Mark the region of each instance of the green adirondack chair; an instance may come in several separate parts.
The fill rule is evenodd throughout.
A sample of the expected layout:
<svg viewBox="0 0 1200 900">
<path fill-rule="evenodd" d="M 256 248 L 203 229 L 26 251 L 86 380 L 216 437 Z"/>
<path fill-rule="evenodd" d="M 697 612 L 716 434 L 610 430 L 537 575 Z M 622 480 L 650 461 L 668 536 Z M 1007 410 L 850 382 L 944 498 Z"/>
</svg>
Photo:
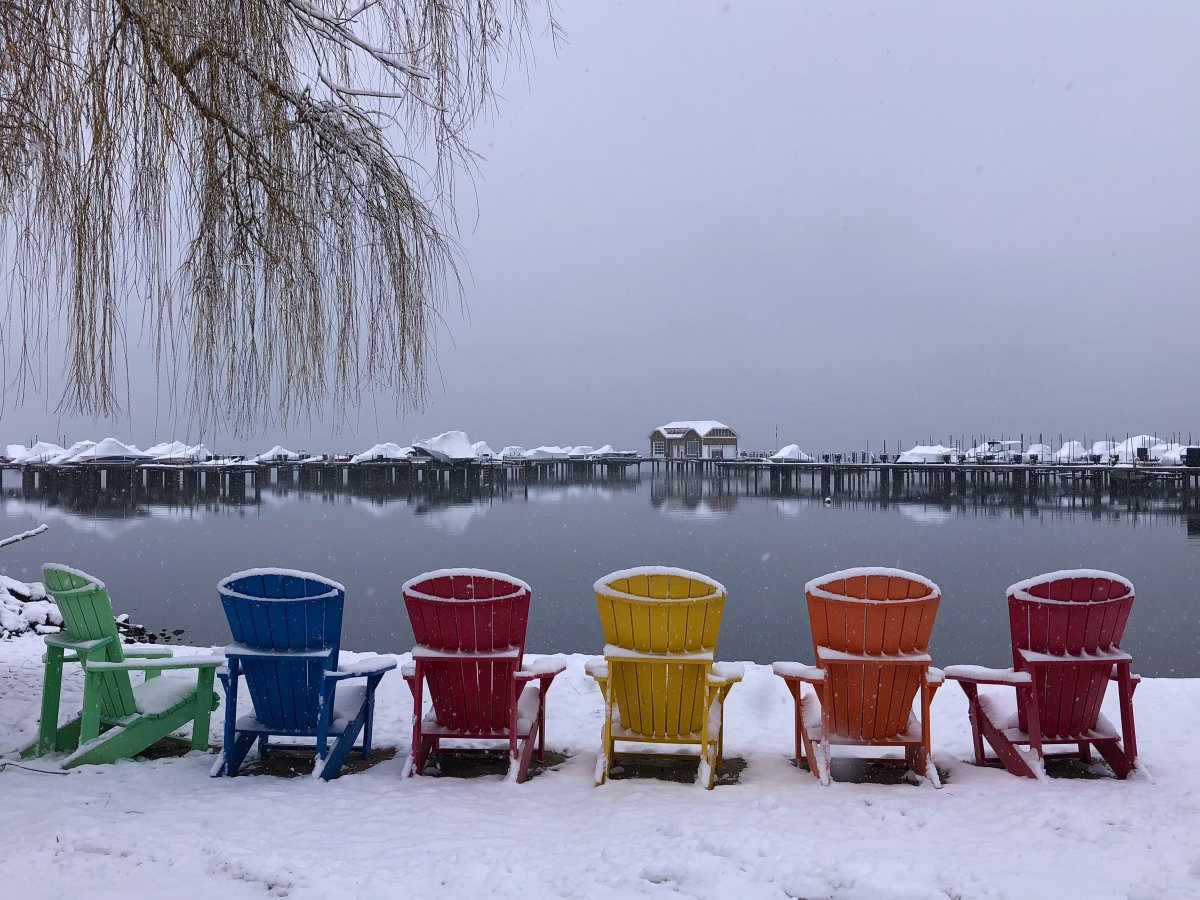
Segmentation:
<svg viewBox="0 0 1200 900">
<path fill-rule="evenodd" d="M 215 669 L 225 663 L 222 657 L 172 657 L 170 650 L 126 652 L 119 637 L 106 585 L 88 574 L 55 563 L 43 566 L 44 585 L 63 616 L 64 631 L 46 637 L 45 671 L 38 739 L 21 753 L 25 758 L 65 751 L 62 767 L 112 762 L 138 753 L 187 723 L 193 722 L 191 741 L 178 737 L 195 749 L 207 749 L 211 712 L 217 708 L 218 697 L 213 690 Z M 58 727 L 63 664 L 78 661 L 85 672 L 81 714 Z M 158 677 L 166 670 L 196 669 L 196 678 Z M 135 684 L 129 674 L 135 671 L 145 672 L 145 681 Z"/>
</svg>

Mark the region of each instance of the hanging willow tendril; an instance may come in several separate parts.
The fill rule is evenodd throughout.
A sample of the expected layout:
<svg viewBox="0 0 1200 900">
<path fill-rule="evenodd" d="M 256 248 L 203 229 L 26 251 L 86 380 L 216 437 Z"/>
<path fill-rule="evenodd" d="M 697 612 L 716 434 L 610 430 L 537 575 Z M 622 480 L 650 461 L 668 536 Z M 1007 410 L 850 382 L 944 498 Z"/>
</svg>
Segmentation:
<svg viewBox="0 0 1200 900">
<path fill-rule="evenodd" d="M 493 104 L 496 67 L 526 61 L 533 33 L 524 0 L 0 0 L 0 252 L 6 254 L 2 394 L 18 398 L 50 376 L 36 363 L 49 341 L 61 342 L 64 360 L 62 408 L 104 416 L 120 411 L 136 329 L 152 348 L 162 389 L 200 423 L 218 421 L 241 431 L 273 420 L 284 425 L 327 405 L 352 408 L 367 391 L 393 395 L 400 410 L 424 404 L 432 332 L 448 299 L 460 290 L 453 233 L 455 176 L 474 163 L 466 131 Z M 553 36 L 558 27 L 547 7 L 545 24 Z"/>
</svg>

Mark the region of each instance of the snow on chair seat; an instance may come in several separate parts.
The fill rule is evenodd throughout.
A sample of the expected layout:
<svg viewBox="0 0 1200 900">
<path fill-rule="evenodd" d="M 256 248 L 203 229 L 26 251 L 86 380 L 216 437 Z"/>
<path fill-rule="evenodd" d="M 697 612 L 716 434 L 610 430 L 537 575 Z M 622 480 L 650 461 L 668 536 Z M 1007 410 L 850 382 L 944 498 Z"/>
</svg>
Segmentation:
<svg viewBox="0 0 1200 900">
<path fill-rule="evenodd" d="M 1037 778 L 1045 776 L 1044 759 L 1051 756 L 1071 756 L 1088 763 L 1094 748 L 1121 779 L 1126 778 L 1136 765 L 1137 752 L 1132 700 L 1139 678 L 1131 672 L 1132 657 L 1119 646 L 1135 596 L 1133 584 L 1118 574 L 1099 570 L 1079 569 L 1052 572 L 1016 583 L 1007 590 L 1013 667 L 1002 671 L 973 666 L 951 666 L 946 675 L 959 683 L 967 697 L 976 765 L 986 765 L 985 741 L 1010 773 Z M 1116 681 L 1121 721 L 1119 733 L 1099 712 L 1109 681 Z M 979 685 L 1008 685 L 1016 690 L 1016 710 L 1001 708 L 998 697 L 979 694 Z M 1045 753 L 1045 745 L 1073 745 L 1066 753 Z"/>
<path fill-rule="evenodd" d="M 596 785 L 606 782 L 615 759 L 617 741 L 699 746 L 698 782 L 711 790 L 723 756 L 723 702 L 733 684 L 742 680 L 742 667 L 713 661 L 726 592 L 723 586 L 707 576 L 685 570 L 658 566 L 617 571 L 595 582 L 594 589 L 605 645 L 603 658 L 589 661 L 585 671 L 598 681 L 604 701 L 602 744 L 596 768 Z"/>
<path fill-rule="evenodd" d="M 795 704 L 795 762 L 806 767 L 826 785 L 830 783 L 830 745 L 902 747 L 905 753 L 903 761 L 911 771 L 940 787 L 940 779 L 931 760 L 930 704 L 945 675 L 931 664 L 928 645 L 941 595 L 938 585 L 916 573 L 890 568 L 858 568 L 832 573 L 806 583 L 805 589 L 816 666 L 776 661 L 772 670 L 787 683 Z M 920 695 L 920 718 L 913 713 L 913 702 Z"/>
<path fill-rule="evenodd" d="M 535 745 L 541 760 L 545 750 L 545 699 L 551 682 L 567 665 L 562 657 L 543 657 L 524 666 L 523 655 L 532 589 L 523 581 L 501 573 L 477 569 L 442 569 L 421 574 L 403 584 L 402 593 L 417 644 L 413 651 L 413 661 L 401 670 L 414 699 L 412 751 L 405 767 L 409 775 L 421 775 L 430 757 L 443 748 L 443 740 L 504 741 L 509 759 L 509 777 L 518 782 L 525 781 Z M 495 752 L 474 747 L 454 747 L 461 752 Z M 423 709 L 426 690 L 432 705 L 428 712 Z"/>
<path fill-rule="evenodd" d="M 223 750 L 211 774 L 235 775 L 255 741 L 261 756 L 268 754 L 272 737 L 313 739 L 316 753 L 313 775 L 326 780 L 334 778 L 351 750 L 360 749 L 365 760 L 370 754 L 375 690 L 384 674 L 397 665 L 390 656 L 338 667 L 345 590 L 342 585 L 311 573 L 285 569 L 254 569 L 232 574 L 219 583 L 218 592 L 235 642 L 226 648 L 227 669 L 218 673 L 227 696 Z M 253 717 L 237 717 L 238 687 L 243 679 L 254 708 Z M 361 733 L 361 745 L 354 746 Z"/>
</svg>

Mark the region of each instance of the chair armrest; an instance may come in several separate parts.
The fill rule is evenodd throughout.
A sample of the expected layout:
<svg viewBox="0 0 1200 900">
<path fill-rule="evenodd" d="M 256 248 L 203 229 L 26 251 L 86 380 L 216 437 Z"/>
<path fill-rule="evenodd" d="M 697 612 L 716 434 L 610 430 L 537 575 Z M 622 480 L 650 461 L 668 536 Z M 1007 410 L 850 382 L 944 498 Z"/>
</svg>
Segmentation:
<svg viewBox="0 0 1200 900">
<path fill-rule="evenodd" d="M 539 678 L 552 678 L 566 669 L 568 661 L 561 655 L 540 657 L 532 662 L 527 664 L 513 674 L 516 681 L 527 681 Z"/>
<path fill-rule="evenodd" d="M 707 684 L 712 685 L 721 685 L 739 683 L 744 678 L 745 670 L 744 664 L 731 662 L 714 662 L 707 675 Z"/>
<path fill-rule="evenodd" d="M 380 674 L 397 668 L 398 662 L 393 656 L 381 656 L 342 666 L 338 670 L 326 672 L 324 677 L 326 681 L 338 681 Z"/>
<path fill-rule="evenodd" d="M 174 656 L 170 650 L 147 650 L 143 651 L 124 651 L 123 654 L 127 659 L 134 658 L 154 659 L 161 658 L 168 658 Z"/>
<path fill-rule="evenodd" d="M 333 652 L 333 648 L 321 648 L 313 650 L 274 650 L 255 648 L 242 644 L 229 644 L 224 649 L 225 656 L 231 658 L 235 657 L 246 659 L 295 659 L 299 658 L 324 659 L 330 658 Z"/>
<path fill-rule="evenodd" d="M 114 638 L 110 636 L 95 639 L 81 640 L 76 640 L 62 634 L 45 635 L 44 641 L 47 646 L 54 646 L 84 654 L 113 642 Z"/>
<path fill-rule="evenodd" d="M 775 674 L 787 680 L 797 680 L 812 684 L 820 684 L 824 682 L 825 676 L 824 670 L 817 666 L 813 666 L 796 662 L 777 661 L 772 664 L 772 669 Z"/>
<path fill-rule="evenodd" d="M 1136 684 L 1140 683 L 1140 675 L 1131 673 L 1129 677 L 1131 683 Z M 1120 679 L 1118 673 L 1115 669 L 1110 673 L 1109 677 L 1111 681 L 1116 681 Z"/>
<path fill-rule="evenodd" d="M 953 665 L 945 669 L 945 677 L 956 681 L 977 684 L 1014 685 L 1032 685 L 1032 677 L 1029 672 L 1016 671 L 1012 668 L 999 669 L 972 665 Z"/>
<path fill-rule="evenodd" d="M 410 661 L 403 663 L 400 667 L 400 672 L 402 677 L 406 679 L 415 678 L 416 674 L 416 666 L 415 662 Z"/>
<path fill-rule="evenodd" d="M 194 668 L 217 668 L 225 665 L 225 656 L 180 656 L 161 659 L 154 659 L 142 661 L 130 660 L 119 662 L 100 661 L 88 663 L 86 668 L 90 671 L 153 671 Z"/>
<path fill-rule="evenodd" d="M 854 654 L 818 645 L 816 649 L 818 662 L 824 664 L 850 664 L 865 663 L 899 665 L 921 665 L 928 666 L 933 661 L 928 653 L 871 654 Z"/>
<path fill-rule="evenodd" d="M 609 669 L 607 661 L 604 657 L 592 657 L 585 662 L 585 673 L 590 676 L 598 680 L 607 679 L 609 676 Z"/>
</svg>

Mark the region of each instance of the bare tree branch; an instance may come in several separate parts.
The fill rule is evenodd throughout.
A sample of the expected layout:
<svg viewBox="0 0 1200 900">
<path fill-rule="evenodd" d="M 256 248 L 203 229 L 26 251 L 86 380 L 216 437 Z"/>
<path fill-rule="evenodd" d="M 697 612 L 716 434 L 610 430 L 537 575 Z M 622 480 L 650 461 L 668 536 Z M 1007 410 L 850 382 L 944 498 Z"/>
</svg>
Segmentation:
<svg viewBox="0 0 1200 900">
<path fill-rule="evenodd" d="M 119 411 L 129 348 L 124 331 L 131 310 L 149 332 L 162 386 L 195 420 L 245 430 L 274 420 L 285 424 L 328 404 L 353 407 L 366 390 L 391 393 L 401 409 L 424 403 L 431 334 L 450 295 L 459 290 L 453 204 L 455 176 L 474 162 L 466 131 L 494 102 L 492 70 L 499 64 L 526 60 L 532 41 L 526 0 L 0 0 L 0 243 L 13 293 L 0 346 L 0 397 L 21 396 L 45 378 L 36 362 L 50 340 L 61 339 L 67 363 L 61 406 L 100 416 Z M 549 31 L 558 29 L 547 7 Z"/>
</svg>

